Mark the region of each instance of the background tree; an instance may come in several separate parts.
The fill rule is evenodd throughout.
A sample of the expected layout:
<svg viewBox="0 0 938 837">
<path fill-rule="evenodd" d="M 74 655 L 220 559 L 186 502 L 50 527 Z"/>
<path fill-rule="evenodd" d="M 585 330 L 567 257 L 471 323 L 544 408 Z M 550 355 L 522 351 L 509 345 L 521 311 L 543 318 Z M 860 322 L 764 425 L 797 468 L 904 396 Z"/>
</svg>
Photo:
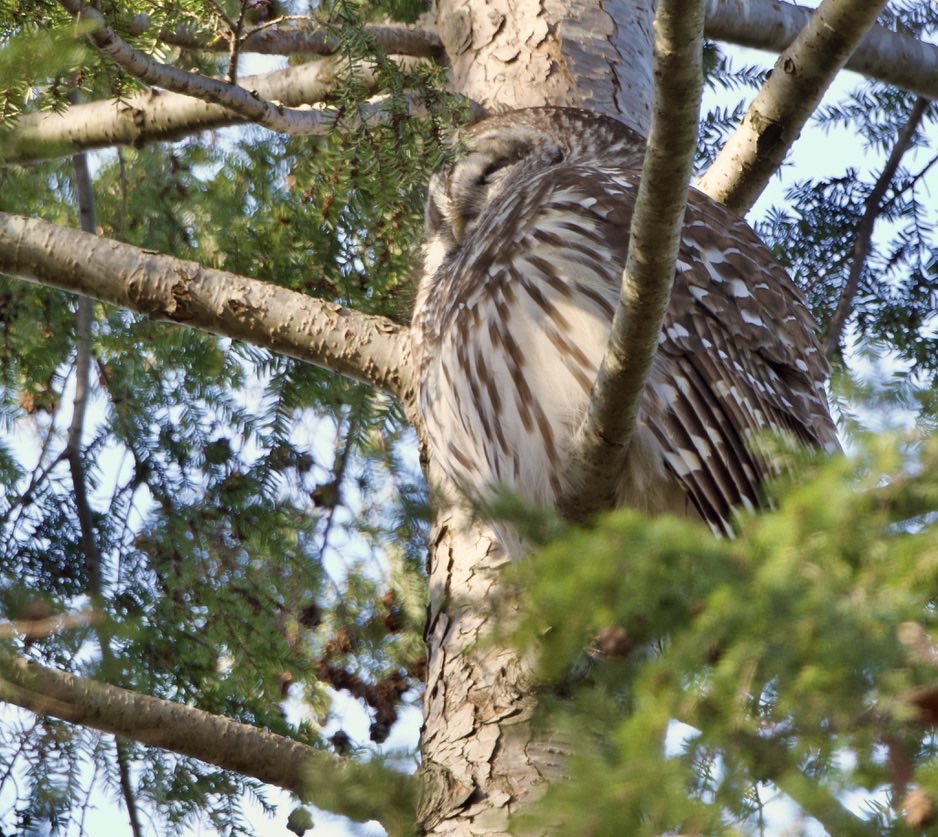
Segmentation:
<svg viewBox="0 0 938 837">
<path fill-rule="evenodd" d="M 833 466 L 768 517 L 746 524 L 738 544 L 717 544 L 670 520 L 648 525 L 626 515 L 551 547 L 515 596 L 486 531 L 449 502 L 434 462 L 425 463 L 434 492 L 432 526 L 425 484 L 414 462 L 421 424 L 413 409 L 407 324 L 426 176 L 449 157 L 448 132 L 480 110 L 547 104 L 577 105 L 617 115 L 652 138 L 651 179 L 690 151 L 695 101 L 667 58 L 699 53 L 692 36 L 667 28 L 667 13 L 692 21 L 705 5 L 707 35 L 781 51 L 796 36 L 771 75 L 731 65 L 711 42 L 704 53 L 710 86 L 762 88 L 731 141 L 716 154 L 745 111 L 714 110 L 703 119 L 697 161 L 706 191 L 744 213 L 762 190 L 844 60 L 871 78 L 846 105 L 821 107 L 815 117 L 887 157 L 879 170 L 797 181 L 759 228 L 806 290 L 836 360 L 846 344 L 901 359 L 906 389 L 928 403 L 936 367 L 934 206 L 925 199 L 934 160 L 921 156 L 935 119 L 938 14 L 929 2 L 893 3 L 872 31 L 873 3 L 826 0 L 817 17 L 783 3 L 752 3 L 745 18 L 731 2 L 661 3 L 658 69 L 653 103 L 650 2 L 567 4 L 440 3 L 423 18 L 420 4 L 333 2 L 315 8 L 267 3 L 81 4 L 65 0 L 3 7 L 0 268 L 12 276 L 0 288 L 2 407 L 9 431 L 2 447 L 3 699 L 32 711 L 4 729 L 5 828 L 81 829 L 92 784 L 119 794 L 136 835 L 154 810 L 169 833 L 202 816 L 226 833 L 247 831 L 240 802 L 270 782 L 353 819 L 378 819 L 394 834 L 413 829 L 415 784 L 422 786 L 417 822 L 433 832 L 498 833 L 559 773 L 574 772 L 541 809 L 569 828 L 720 831 L 728 817 L 759 817 L 761 780 L 770 779 L 836 833 L 922 825 L 937 791 L 929 726 L 933 722 L 932 561 L 930 447 Z M 325 722 L 337 689 L 369 708 L 372 742 L 385 742 L 402 707 L 418 702 L 424 682 L 421 780 L 367 757 L 363 743 Z M 535 704 L 533 659 L 496 634 L 495 600 L 520 635 L 549 651 L 540 699 L 550 726 L 528 723 Z M 892 784 L 872 825 L 851 814 L 836 798 L 841 788 Z M 699 730 L 674 759 L 661 754 L 672 718 Z M 532 535 L 564 534 L 556 520 L 527 518 Z M 291 58 L 250 70 L 251 53 Z M 560 753 L 572 734 L 583 745 L 577 762 Z M 82 152 L 117 145 L 94 159 L 92 186 Z M 588 553 L 582 576 L 571 574 L 569 555 Z M 648 218 L 646 229 L 667 238 L 666 224 Z"/>
</svg>

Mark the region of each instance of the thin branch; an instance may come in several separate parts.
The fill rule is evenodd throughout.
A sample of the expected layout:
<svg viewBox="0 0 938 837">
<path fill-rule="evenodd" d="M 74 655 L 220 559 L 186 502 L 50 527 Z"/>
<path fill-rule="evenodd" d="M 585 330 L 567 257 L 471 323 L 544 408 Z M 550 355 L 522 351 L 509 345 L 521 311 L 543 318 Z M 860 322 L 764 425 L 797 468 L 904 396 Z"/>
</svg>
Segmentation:
<svg viewBox="0 0 938 837">
<path fill-rule="evenodd" d="M 63 7 L 83 22 L 90 22 L 94 27 L 89 37 L 98 50 L 135 78 L 180 94 L 195 97 L 227 109 L 245 120 L 278 132 L 290 134 L 310 134 L 323 131 L 323 114 L 319 109 L 293 108 L 261 97 L 258 93 L 241 86 L 177 68 L 157 61 L 146 54 L 129 46 L 108 26 L 104 17 L 94 7 L 82 6 L 81 0 L 60 0 Z"/>
<path fill-rule="evenodd" d="M 88 400 L 90 396 L 91 340 L 93 300 L 79 294 L 76 315 L 76 385 L 73 403 L 73 413 L 67 436 L 66 455 L 69 463 L 87 573 L 87 591 L 93 608 L 100 613 L 105 613 L 104 585 L 102 559 L 94 527 L 94 519 L 87 488 L 87 476 L 81 443 Z M 73 155 L 73 166 L 81 229 L 88 234 L 96 234 L 96 209 L 91 178 L 86 155 L 84 152 Z M 142 837 L 137 801 L 130 774 L 129 755 L 126 745 L 118 738 L 115 743 L 121 791 L 134 837 Z M 94 628 L 101 649 L 103 668 L 109 677 L 113 677 L 116 670 L 109 629 L 106 620 L 99 620 Z M 76 91 L 71 98 L 74 103 L 79 98 Z"/>
<path fill-rule="evenodd" d="M 706 0 L 705 34 L 710 38 L 779 54 L 788 47 L 809 22 L 813 10 L 777 0 Z M 881 26 L 874 25 L 847 61 L 845 68 L 865 76 L 930 99 L 938 99 L 938 45 L 923 42 L 910 35 L 891 31 Z"/>
<path fill-rule="evenodd" d="M 314 20 L 306 18 L 270 26 L 262 26 L 247 33 L 241 40 L 241 51 L 277 55 L 314 54 L 319 55 L 334 55 L 340 47 L 340 42 Z M 386 54 L 438 59 L 444 56 L 443 44 L 438 34 L 432 30 L 415 28 L 401 24 L 383 24 L 364 26 L 364 33 Z M 174 30 L 164 29 L 158 37 L 162 42 L 192 50 L 224 51 L 229 48 L 226 40 L 217 37 L 208 39 L 199 35 L 192 27 L 183 25 Z"/>
<path fill-rule="evenodd" d="M 823 0 L 795 41 L 780 55 L 773 71 L 750 106 L 741 123 L 697 185 L 699 189 L 743 216 L 748 212 L 782 162 L 833 79 L 869 29 L 887 0 Z"/>
<path fill-rule="evenodd" d="M 409 410 L 413 389 L 408 330 L 383 317 L 369 315 L 274 285 L 41 221 L 0 213 L 0 271 L 14 276 L 98 299 L 157 319 L 180 323 L 227 337 L 244 340 L 348 376 L 395 395 Z"/>
<path fill-rule="evenodd" d="M 799 767 L 796 759 L 784 743 L 769 736 L 761 736 L 737 730 L 733 736 L 733 744 L 738 753 L 749 766 L 750 774 L 771 781 L 786 794 L 804 811 L 819 822 L 828 833 L 847 836 L 868 837 L 876 833 L 874 826 L 849 810 L 817 779 L 809 779 Z"/>
<path fill-rule="evenodd" d="M 67 436 L 66 453 L 72 477 L 75 502 L 88 578 L 88 592 L 94 609 L 103 609 L 103 589 L 101 559 L 94 533 L 93 514 L 87 492 L 87 484 L 81 446 L 87 403 L 90 393 L 90 388 L 92 300 L 85 296 L 79 296 L 75 322 L 76 340 L 76 385 L 73 403 L 73 412 Z M 96 229 L 95 208 L 89 171 L 85 154 L 81 153 L 73 156 L 73 164 L 81 227 L 86 233 L 94 234 Z M 102 652 L 109 657 L 106 637 L 102 637 Z"/>
<path fill-rule="evenodd" d="M 119 737 L 115 737 L 116 756 L 118 765 L 120 787 L 131 828 L 132 837 L 143 837 L 144 833 L 140 820 L 138 806 L 130 772 L 130 759 L 129 748 L 125 740 Z"/>
<path fill-rule="evenodd" d="M 839 353 L 844 329 L 853 309 L 856 295 L 869 253 L 875 224 L 883 205 L 883 201 L 903 156 L 912 145 L 917 130 L 930 104 L 926 98 L 917 98 L 905 124 L 900 131 L 891 153 L 866 202 L 865 208 L 856 230 L 856 236 L 852 250 L 852 263 L 835 311 L 828 325 L 824 342 L 825 352 L 830 360 Z"/>
<path fill-rule="evenodd" d="M 658 343 L 674 277 L 696 141 L 702 83 L 703 0 L 659 0 L 655 22 L 654 65 L 655 86 L 651 126 L 638 195 L 629 232 L 629 248 L 621 292 L 608 344 L 592 392 L 586 417 L 578 430 L 568 488 L 560 502 L 561 511 L 571 519 L 581 519 L 611 504 L 636 424 L 641 396 Z"/>
<path fill-rule="evenodd" d="M 412 779 L 374 761 L 360 765 L 293 740 L 207 712 L 51 669 L 23 658 L 0 654 L 0 699 L 42 715 L 48 715 L 185 755 L 290 790 L 311 804 L 357 820 L 378 819 L 391 833 L 401 834 L 412 828 L 414 811 Z"/>
</svg>

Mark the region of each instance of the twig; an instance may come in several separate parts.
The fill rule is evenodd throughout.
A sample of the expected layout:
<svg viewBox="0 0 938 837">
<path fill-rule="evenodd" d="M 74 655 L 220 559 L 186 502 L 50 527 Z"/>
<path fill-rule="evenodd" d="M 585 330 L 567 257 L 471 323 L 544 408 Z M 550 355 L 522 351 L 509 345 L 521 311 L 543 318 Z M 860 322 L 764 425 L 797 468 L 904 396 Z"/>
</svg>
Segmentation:
<svg viewBox="0 0 938 837">
<path fill-rule="evenodd" d="M 852 250 L 852 261 L 847 279 L 841 292 L 837 306 L 828 326 L 824 342 L 825 352 L 831 360 L 839 353 L 844 329 L 853 309 L 854 302 L 868 257 L 875 224 L 883 206 L 883 200 L 904 155 L 912 145 L 917 130 L 930 103 L 927 99 L 919 97 L 914 103 L 907 120 L 897 136 L 895 144 L 883 169 L 866 201 L 864 212 L 857 226 L 856 236 Z"/>
<path fill-rule="evenodd" d="M 724 146 L 719 155 L 697 184 L 697 188 L 741 215 L 746 215 L 779 167 L 833 79 L 869 29 L 887 0 L 823 0 L 795 41 L 780 55 L 773 71 L 750 106 L 740 125 Z"/>
<path fill-rule="evenodd" d="M 655 86 L 651 128 L 629 235 L 629 248 L 622 288 L 607 347 L 593 388 L 587 413 L 577 433 L 568 486 L 558 505 L 570 519 L 581 519 L 610 504 L 622 472 L 636 423 L 641 396 L 657 346 L 672 286 L 685 209 L 696 140 L 702 82 L 703 0 L 660 0 L 655 21 L 654 68 Z"/>
</svg>

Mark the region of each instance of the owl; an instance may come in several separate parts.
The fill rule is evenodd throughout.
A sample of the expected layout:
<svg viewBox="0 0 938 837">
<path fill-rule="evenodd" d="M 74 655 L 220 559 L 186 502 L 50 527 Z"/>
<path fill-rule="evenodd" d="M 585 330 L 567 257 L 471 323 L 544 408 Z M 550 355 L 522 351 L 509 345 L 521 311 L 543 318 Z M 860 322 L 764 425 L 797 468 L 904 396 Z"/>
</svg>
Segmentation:
<svg viewBox="0 0 938 837">
<path fill-rule="evenodd" d="M 463 156 L 431 178 L 428 193 L 423 267 L 412 324 L 418 400 L 432 454 L 468 497 L 485 500 L 502 487 L 539 506 L 555 506 L 567 483 L 575 432 L 583 417 L 611 327 L 628 250 L 628 232 L 639 183 L 644 140 L 614 118 L 570 108 L 535 108 L 500 114 L 473 125 L 462 138 Z M 640 407 L 638 425 L 618 487 L 618 502 L 652 514 L 669 512 L 702 519 L 717 535 L 732 536 L 734 508 L 755 509 L 763 502 L 762 483 L 777 472 L 758 439 L 771 431 L 831 452 L 839 447 L 824 388 L 829 369 L 801 294 L 774 257 L 741 218 L 691 188 L 670 303 Z"/>
</svg>

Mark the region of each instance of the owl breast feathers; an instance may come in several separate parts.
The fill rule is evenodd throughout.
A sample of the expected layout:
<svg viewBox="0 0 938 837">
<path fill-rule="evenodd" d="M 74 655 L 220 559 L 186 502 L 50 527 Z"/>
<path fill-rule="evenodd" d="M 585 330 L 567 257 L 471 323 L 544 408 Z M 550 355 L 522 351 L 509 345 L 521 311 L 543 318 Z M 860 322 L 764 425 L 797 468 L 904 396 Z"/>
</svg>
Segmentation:
<svg viewBox="0 0 938 837">
<path fill-rule="evenodd" d="M 502 485 L 535 504 L 553 506 L 565 486 L 573 435 L 583 415 L 610 330 L 627 254 L 629 224 L 637 192 L 644 144 L 639 136 L 612 118 L 574 109 L 544 108 L 512 112 L 487 119 L 467 130 L 465 156 L 431 179 L 426 214 L 425 264 L 412 323 L 420 405 L 432 454 L 467 494 L 487 498 Z M 759 507 L 762 484 L 775 470 L 756 440 L 772 430 L 825 450 L 839 447 L 823 387 L 829 368 L 815 335 L 815 324 L 800 294 L 774 257 L 742 220 L 701 193 L 691 189 L 671 301 L 640 407 L 639 424 L 620 485 L 619 502 L 654 513 L 671 512 L 700 516 L 718 534 L 732 534 L 732 509 Z"/>
</svg>

